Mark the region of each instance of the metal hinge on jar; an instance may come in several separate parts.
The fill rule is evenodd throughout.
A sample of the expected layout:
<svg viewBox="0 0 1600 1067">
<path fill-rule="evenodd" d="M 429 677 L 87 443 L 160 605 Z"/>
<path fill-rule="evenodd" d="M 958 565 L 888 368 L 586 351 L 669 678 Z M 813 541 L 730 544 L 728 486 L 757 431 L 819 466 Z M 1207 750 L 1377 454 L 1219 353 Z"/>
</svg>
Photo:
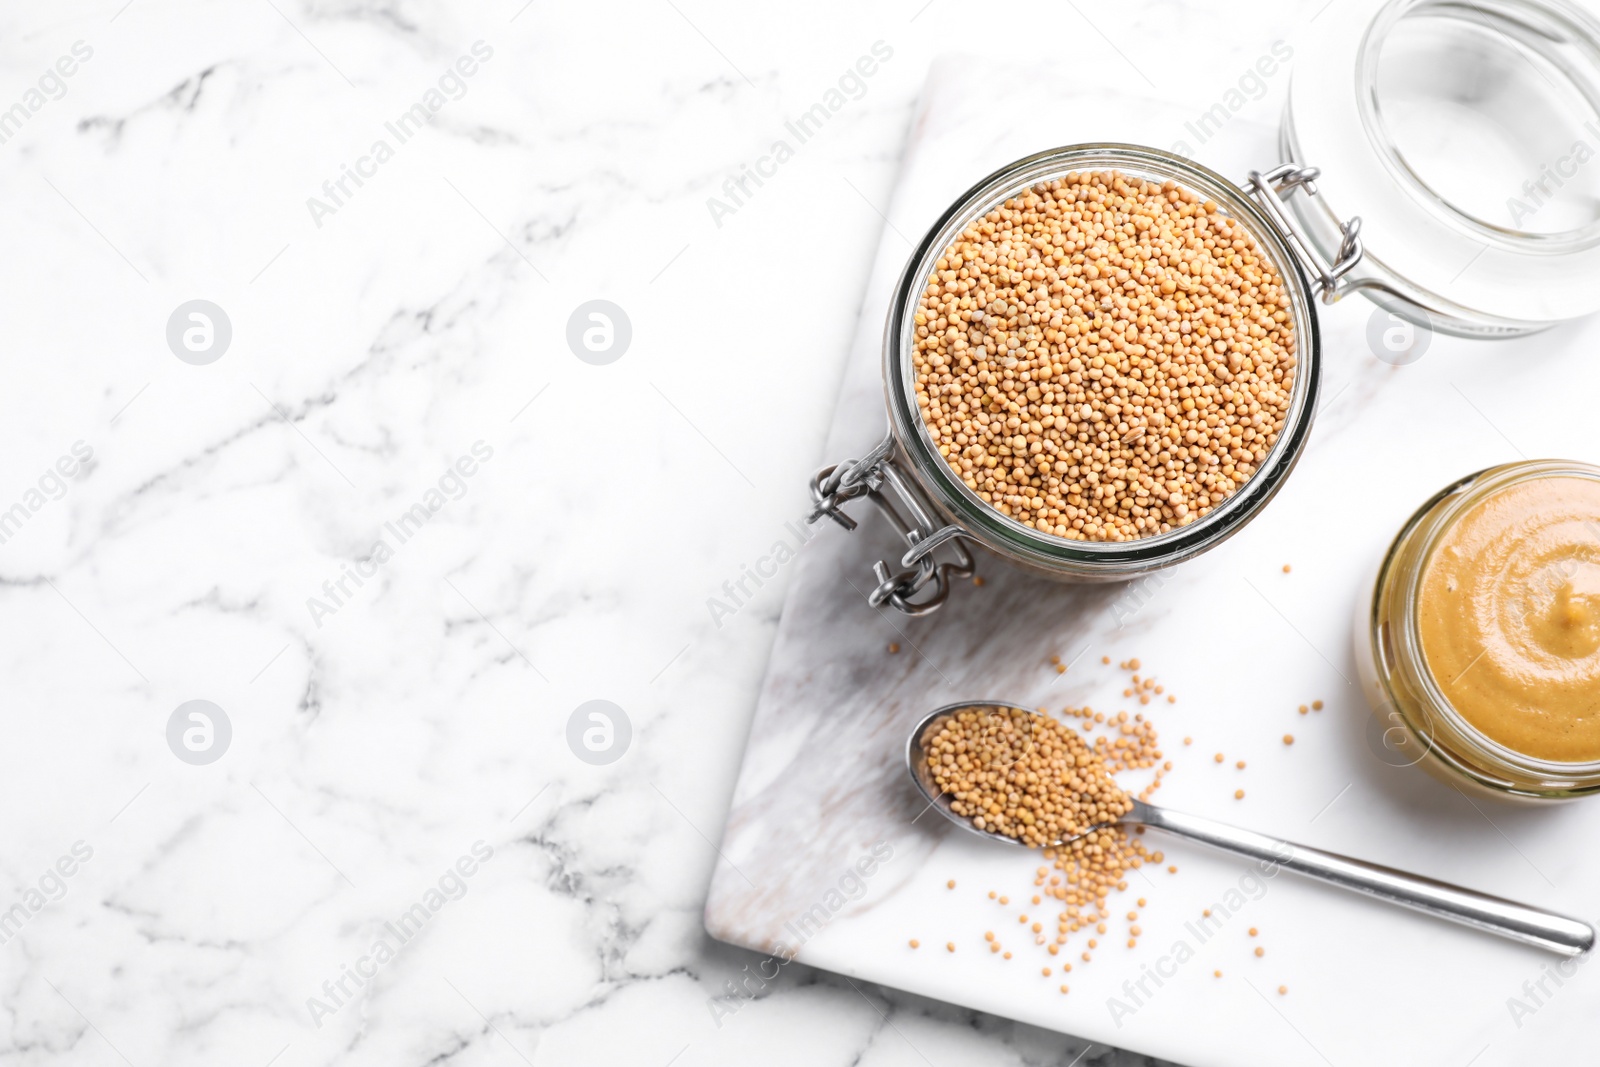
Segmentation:
<svg viewBox="0 0 1600 1067">
<path fill-rule="evenodd" d="M 957 525 L 934 526 L 932 507 L 893 461 L 894 436 L 890 434 L 863 457 L 819 469 L 810 483 L 815 506 L 807 521 L 813 524 L 826 515 L 850 532 L 858 525 L 841 507 L 860 496 L 868 496 L 910 546 L 899 562 L 903 569 L 892 574 L 886 561 L 878 560 L 873 568 L 877 583 L 867 599 L 875 608 L 886 603 L 911 616 L 929 614 L 944 603 L 953 580 L 973 576 L 974 560 L 961 542 L 966 533 Z M 948 545 L 953 558 L 936 562 L 935 549 Z M 905 517 L 883 491 L 887 485 L 907 513 Z"/>
<path fill-rule="evenodd" d="M 1360 261 L 1364 252 L 1360 236 L 1361 220 L 1358 216 L 1339 224 L 1341 239 L 1334 263 L 1327 264 L 1315 254 L 1312 242 L 1293 217 L 1285 201 L 1298 189 L 1310 196 L 1317 196 L 1315 181 L 1320 174 L 1320 168 L 1286 163 L 1265 172 L 1251 171 L 1245 188 L 1267 212 L 1289 243 L 1302 263 L 1316 281 L 1318 293 L 1324 303 L 1333 304 L 1352 287 L 1346 278 Z"/>
</svg>

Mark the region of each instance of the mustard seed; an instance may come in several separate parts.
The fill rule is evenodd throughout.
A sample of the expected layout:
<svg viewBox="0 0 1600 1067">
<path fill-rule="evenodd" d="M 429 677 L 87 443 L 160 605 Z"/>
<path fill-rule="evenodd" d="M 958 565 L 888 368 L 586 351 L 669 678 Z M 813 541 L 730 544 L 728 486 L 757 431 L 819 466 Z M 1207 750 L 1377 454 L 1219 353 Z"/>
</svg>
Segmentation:
<svg viewBox="0 0 1600 1067">
<path fill-rule="evenodd" d="M 1304 715 L 1308 714 L 1309 708 L 1305 705 L 1301 704 L 1298 709 L 1300 715 Z"/>
<path fill-rule="evenodd" d="M 1323 701 L 1319 699 L 1312 702 L 1312 709 L 1319 711 L 1323 709 L 1324 705 Z"/>
<path fill-rule="evenodd" d="M 1248 934 L 1250 937 L 1254 937 L 1258 935 L 1258 928 L 1252 927 L 1248 929 Z"/>
<path fill-rule="evenodd" d="M 1243 789 L 1238 789 L 1234 795 L 1235 799 L 1243 799 L 1245 793 Z"/>
<path fill-rule="evenodd" d="M 1124 541 L 1163 533 L 1203 517 L 1251 478 L 1275 443 L 1288 410 L 1297 361 L 1294 329 L 1281 279 L 1244 226 L 1187 189 L 1112 172 L 1079 172 L 1027 189 L 966 227 L 937 262 L 916 313 L 913 360 L 917 404 L 936 446 L 955 474 L 992 507 L 1033 528 L 1072 540 Z"/>
<path fill-rule="evenodd" d="M 1264 948 L 1259 946 L 1254 949 L 1255 956 L 1259 958 L 1264 956 Z"/>
<path fill-rule="evenodd" d="M 1214 762 L 1220 764 L 1224 762 L 1224 757 L 1223 753 L 1219 752 L 1214 756 Z"/>
<path fill-rule="evenodd" d="M 947 889 L 954 889 L 956 886 L 956 880 L 952 879 L 947 882 Z"/>
<path fill-rule="evenodd" d="M 920 942 L 916 939 L 912 939 L 909 941 L 909 945 L 912 949 L 916 949 L 920 947 Z"/>
<path fill-rule="evenodd" d="M 1281 995 L 1286 995 L 1287 991 L 1287 986 L 1281 984 L 1278 988 L 1278 993 Z"/>
<path fill-rule="evenodd" d="M 1286 574 L 1291 573 L 1291 565 L 1286 563 L 1282 568 L 1282 572 Z"/>
<path fill-rule="evenodd" d="M 891 654 L 897 654 L 900 650 L 900 645 L 897 643 L 890 643 L 888 646 L 888 652 Z"/>
<path fill-rule="evenodd" d="M 947 942 L 947 951 L 951 953 L 955 952 L 955 944 L 952 942 Z"/>
<path fill-rule="evenodd" d="M 1214 977 L 1218 978 L 1222 978 L 1222 970 L 1214 970 Z"/>
<path fill-rule="evenodd" d="M 1236 768 L 1241 770 L 1246 768 L 1246 761 L 1242 760 L 1238 760 L 1236 764 Z"/>
<path fill-rule="evenodd" d="M 1283 744 L 1287 746 L 1294 744 L 1294 738 L 1292 734 L 1286 734 L 1283 737 Z"/>
<path fill-rule="evenodd" d="M 972 580 L 972 585 L 979 587 L 984 586 L 985 582 L 984 577 L 975 575 Z"/>
<path fill-rule="evenodd" d="M 1014 708 L 962 708 L 923 737 L 924 757 L 936 786 L 953 797 L 951 811 L 971 820 L 975 827 L 990 830 L 1040 848 L 1085 833 L 1091 827 L 1113 822 L 1132 808 L 1132 800 L 1109 776 L 1123 761 L 1095 751 L 1081 736 L 1053 718 Z M 1073 845 L 1103 848 L 1102 838 L 1117 836 L 1108 828 L 1078 839 Z"/>
</svg>

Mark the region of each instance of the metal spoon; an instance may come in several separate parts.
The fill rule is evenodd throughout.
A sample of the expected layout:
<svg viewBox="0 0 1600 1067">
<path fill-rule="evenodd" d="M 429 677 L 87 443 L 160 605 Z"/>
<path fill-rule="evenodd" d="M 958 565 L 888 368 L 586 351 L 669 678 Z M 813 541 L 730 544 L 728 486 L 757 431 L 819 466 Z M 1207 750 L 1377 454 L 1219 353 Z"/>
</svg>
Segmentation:
<svg viewBox="0 0 1600 1067">
<path fill-rule="evenodd" d="M 1135 799 L 1132 810 L 1114 822 L 1090 828 L 1086 834 L 1110 825 L 1151 827 L 1395 904 L 1571 957 L 1583 954 L 1594 946 L 1596 932 L 1588 923 L 1416 875 L 1295 844 L 1192 815 L 1167 810 Z M 923 719 L 912 732 L 906 750 L 907 768 L 918 789 L 946 818 L 972 833 L 1020 847 L 1019 841 L 996 832 L 975 828 L 969 820 L 949 810 L 950 797 L 934 784 L 923 754 L 923 739 L 936 724 L 962 709 L 986 707 L 1015 708 L 1033 716 L 1038 713 L 1001 701 L 970 701 L 939 708 Z"/>
</svg>

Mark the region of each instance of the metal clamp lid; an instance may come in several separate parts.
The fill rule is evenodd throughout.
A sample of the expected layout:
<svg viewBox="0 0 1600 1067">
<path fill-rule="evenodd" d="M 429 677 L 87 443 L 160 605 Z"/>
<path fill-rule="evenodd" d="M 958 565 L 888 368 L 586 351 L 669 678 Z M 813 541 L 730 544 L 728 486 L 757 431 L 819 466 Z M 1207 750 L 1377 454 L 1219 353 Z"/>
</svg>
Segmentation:
<svg viewBox="0 0 1600 1067">
<path fill-rule="evenodd" d="M 895 437 L 891 433 L 860 459 L 823 467 L 812 477 L 811 488 L 815 506 L 807 521 L 813 524 L 826 515 L 850 532 L 859 524 L 842 510 L 843 504 L 864 495 L 872 501 L 909 545 L 899 562 L 903 569 L 891 574 L 887 562 L 879 559 L 872 568 L 878 583 L 867 598 L 874 608 L 887 603 L 911 617 L 928 614 L 940 607 L 949 594 L 951 579 L 970 577 L 974 572 L 974 560 L 960 540 L 968 535 L 957 525 L 934 526 L 932 505 L 894 461 Z M 882 490 L 887 484 L 911 518 L 909 522 Z M 935 561 L 934 551 L 949 544 L 953 559 Z M 913 599 L 931 585 L 934 590 L 922 600 Z"/>
<path fill-rule="evenodd" d="M 1364 251 L 1360 236 L 1361 220 L 1358 216 L 1340 224 L 1341 240 L 1334 263 L 1327 264 L 1316 256 L 1308 236 L 1299 226 L 1286 204 L 1286 197 L 1299 188 L 1308 196 L 1317 196 L 1315 181 L 1320 175 L 1320 168 L 1284 163 L 1266 172 L 1251 171 L 1245 188 L 1266 211 L 1287 239 L 1304 266 L 1316 280 L 1318 293 L 1324 303 L 1336 303 L 1351 286 L 1345 278 L 1362 259 Z"/>
</svg>

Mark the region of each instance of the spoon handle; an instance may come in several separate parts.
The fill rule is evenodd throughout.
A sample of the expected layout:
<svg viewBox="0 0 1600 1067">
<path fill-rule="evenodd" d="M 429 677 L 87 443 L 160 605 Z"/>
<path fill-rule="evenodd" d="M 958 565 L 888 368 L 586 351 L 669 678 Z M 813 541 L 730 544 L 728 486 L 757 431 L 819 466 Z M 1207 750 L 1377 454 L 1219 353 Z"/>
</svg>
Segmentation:
<svg viewBox="0 0 1600 1067">
<path fill-rule="evenodd" d="M 1587 923 L 1420 876 L 1303 846 L 1207 819 L 1140 803 L 1125 821 L 1135 822 L 1396 904 L 1571 957 L 1587 952 L 1595 943 L 1595 930 Z"/>
</svg>

